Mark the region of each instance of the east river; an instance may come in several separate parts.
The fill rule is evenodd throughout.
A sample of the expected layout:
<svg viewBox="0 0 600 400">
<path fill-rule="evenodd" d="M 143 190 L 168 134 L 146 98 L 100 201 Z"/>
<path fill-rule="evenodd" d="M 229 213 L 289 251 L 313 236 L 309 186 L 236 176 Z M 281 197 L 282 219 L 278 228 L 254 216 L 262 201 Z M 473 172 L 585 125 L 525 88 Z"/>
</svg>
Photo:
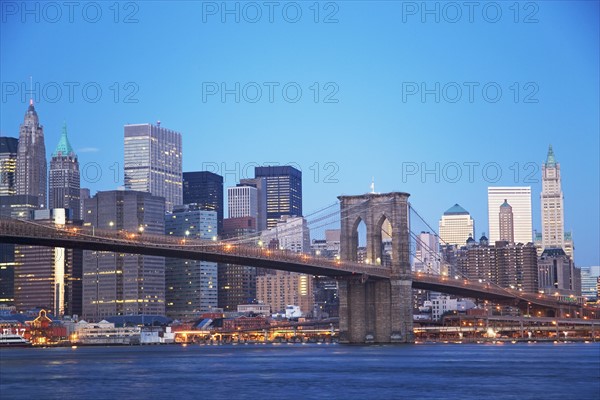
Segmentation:
<svg viewBox="0 0 600 400">
<path fill-rule="evenodd" d="M 580 400 L 600 398 L 600 343 L 560 343 L 506 344 L 427 344 L 390 346 L 350 346 L 335 344 L 248 344 L 211 346 L 189 345 L 106 347 L 0 349 L 0 399 L 229 399 L 436 399 L 543 399 Z"/>
</svg>

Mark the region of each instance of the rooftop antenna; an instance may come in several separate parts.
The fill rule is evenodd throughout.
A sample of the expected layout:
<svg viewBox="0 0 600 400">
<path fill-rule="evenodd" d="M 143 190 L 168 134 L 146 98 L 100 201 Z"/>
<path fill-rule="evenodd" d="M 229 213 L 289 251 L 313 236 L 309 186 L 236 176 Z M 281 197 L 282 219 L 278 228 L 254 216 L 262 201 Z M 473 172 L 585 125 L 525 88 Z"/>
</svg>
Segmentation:
<svg viewBox="0 0 600 400">
<path fill-rule="evenodd" d="M 32 77 L 30 74 L 30 105 L 33 105 L 33 88 L 32 81 Z"/>
</svg>

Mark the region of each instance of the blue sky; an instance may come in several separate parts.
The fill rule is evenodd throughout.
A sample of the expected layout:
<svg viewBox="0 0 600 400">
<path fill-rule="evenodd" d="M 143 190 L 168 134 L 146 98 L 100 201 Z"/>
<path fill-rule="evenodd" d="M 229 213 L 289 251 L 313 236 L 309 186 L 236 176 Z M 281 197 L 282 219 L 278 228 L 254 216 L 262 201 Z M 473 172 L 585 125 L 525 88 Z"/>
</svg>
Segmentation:
<svg viewBox="0 0 600 400">
<path fill-rule="evenodd" d="M 599 265 L 599 205 L 599 2 L 501 2 L 477 2 L 471 11 L 463 3 L 427 2 L 428 14 L 421 2 L 274 2 L 272 16 L 265 2 L 227 2 L 225 11 L 222 2 L 151 2 L 81 2 L 71 11 L 65 2 L 36 3 L 3 2 L 0 32 L 1 135 L 16 136 L 27 107 L 29 76 L 33 76 L 37 111 L 45 130 L 48 155 L 57 144 L 63 121 L 68 123 L 70 140 L 79 154 L 82 169 L 82 184 L 94 190 L 110 190 L 122 184 L 123 124 L 161 121 L 163 126 L 183 132 L 185 171 L 209 169 L 225 175 L 227 187 L 252 174 L 254 164 L 293 163 L 302 169 L 305 213 L 332 203 L 337 195 L 366 193 L 374 176 L 378 192 L 401 190 L 411 193 L 412 204 L 434 227 L 444 210 L 457 202 L 471 212 L 476 222 L 477 235 L 487 231 L 487 187 L 493 185 L 532 186 L 533 228 L 539 228 L 540 165 L 551 143 L 562 168 L 566 228 L 573 231 L 577 265 Z M 222 88 L 231 91 L 222 98 Z"/>
</svg>

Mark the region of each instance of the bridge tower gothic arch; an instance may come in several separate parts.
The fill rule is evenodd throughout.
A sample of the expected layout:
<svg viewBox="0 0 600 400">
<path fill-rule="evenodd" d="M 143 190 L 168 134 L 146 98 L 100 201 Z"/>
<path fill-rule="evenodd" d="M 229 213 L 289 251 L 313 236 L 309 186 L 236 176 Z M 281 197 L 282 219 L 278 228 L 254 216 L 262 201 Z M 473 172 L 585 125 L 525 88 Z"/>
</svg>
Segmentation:
<svg viewBox="0 0 600 400">
<path fill-rule="evenodd" d="M 409 218 L 408 193 L 393 192 L 383 194 L 371 193 L 354 196 L 339 196 L 341 217 L 340 258 L 345 261 L 358 261 L 359 236 L 358 227 L 362 220 L 366 226 L 366 248 L 365 263 L 390 268 L 390 279 L 356 276 L 338 278 L 339 293 L 340 343 L 414 343 L 412 307 L 412 279 L 409 254 Z M 391 242 L 387 245 L 391 253 L 388 258 L 384 252 L 383 240 L 389 241 L 391 235 Z"/>
</svg>

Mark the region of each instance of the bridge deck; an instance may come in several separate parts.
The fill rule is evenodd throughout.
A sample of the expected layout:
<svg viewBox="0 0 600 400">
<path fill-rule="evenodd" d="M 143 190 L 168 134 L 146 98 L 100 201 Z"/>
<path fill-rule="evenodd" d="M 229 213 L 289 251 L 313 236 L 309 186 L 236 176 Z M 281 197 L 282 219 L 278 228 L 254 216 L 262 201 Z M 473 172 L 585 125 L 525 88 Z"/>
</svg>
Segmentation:
<svg viewBox="0 0 600 400">
<path fill-rule="evenodd" d="M 213 241 L 206 241 L 161 235 L 152 235 L 110 230 L 101 230 L 85 227 L 44 225 L 27 221 L 8 219 L 0 219 L 0 243 L 7 243 L 83 249 L 88 250 L 105 251 L 198 260 L 243 265 L 308 274 L 341 278 L 354 276 L 373 279 L 390 279 L 390 270 L 384 266 L 329 259 L 281 250 L 277 250 Z M 514 305 L 535 305 L 551 308 L 558 308 L 565 305 L 576 306 L 580 305 L 563 301 L 555 297 L 501 288 L 484 282 L 476 282 L 466 279 L 417 273 L 412 275 L 412 284 L 414 288 L 500 302 L 508 302 Z"/>
</svg>

